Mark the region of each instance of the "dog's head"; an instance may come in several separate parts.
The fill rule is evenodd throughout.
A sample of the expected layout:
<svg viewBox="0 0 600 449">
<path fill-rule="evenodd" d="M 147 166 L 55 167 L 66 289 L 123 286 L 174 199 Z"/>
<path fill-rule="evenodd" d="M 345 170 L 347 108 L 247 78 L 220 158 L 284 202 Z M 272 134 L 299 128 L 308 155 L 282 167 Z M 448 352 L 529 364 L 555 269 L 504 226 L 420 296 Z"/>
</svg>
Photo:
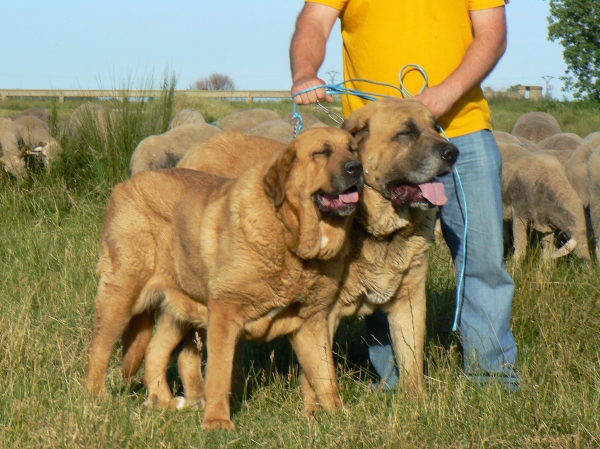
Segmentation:
<svg viewBox="0 0 600 449">
<path fill-rule="evenodd" d="M 380 221 L 383 215 L 397 214 L 403 207 L 424 209 L 443 205 L 446 201 L 443 185 L 433 178 L 451 170 L 458 156 L 458 149 L 440 135 L 440 129 L 437 121 L 429 109 L 418 100 L 385 98 L 371 103 L 353 113 L 343 124 L 343 128 L 351 133 L 356 139 L 359 149 L 359 157 L 364 167 L 366 188 L 361 210 L 368 220 Z M 390 216 L 385 220 L 385 232 L 392 231 L 399 225 L 397 220 Z M 378 226 L 371 222 L 371 226 Z"/>
<path fill-rule="evenodd" d="M 264 187 L 267 195 L 273 199 L 275 207 L 279 210 L 284 223 L 289 232 L 289 245 L 298 256 L 304 259 L 331 259 L 343 248 L 363 185 L 363 168 L 357 157 L 357 149 L 355 141 L 349 133 L 335 128 L 321 127 L 307 130 L 299 135 L 288 147 L 277 153 L 270 163 L 264 177 Z"/>
</svg>

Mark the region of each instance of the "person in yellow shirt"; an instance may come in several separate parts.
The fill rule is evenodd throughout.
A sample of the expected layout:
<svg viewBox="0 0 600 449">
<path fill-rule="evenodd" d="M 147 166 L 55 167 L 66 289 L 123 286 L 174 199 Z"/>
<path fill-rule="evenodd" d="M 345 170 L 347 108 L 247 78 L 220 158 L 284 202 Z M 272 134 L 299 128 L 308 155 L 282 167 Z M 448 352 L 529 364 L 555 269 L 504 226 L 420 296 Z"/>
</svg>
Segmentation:
<svg viewBox="0 0 600 449">
<path fill-rule="evenodd" d="M 297 104 L 307 104 L 334 99 L 322 88 L 313 89 L 326 83 L 316 75 L 325 57 L 326 44 L 336 20 L 340 18 L 343 46 L 344 80 L 359 78 L 399 86 L 399 71 L 406 65 L 417 64 L 427 73 L 429 84 L 421 93 L 425 78 L 418 70 L 407 70 L 402 80 L 407 89 L 430 109 L 460 153 L 456 166 L 464 192 L 468 213 L 467 242 L 463 241 L 465 220 L 459 181 L 454 173 L 441 176 L 449 201 L 440 210 L 442 229 L 458 274 L 462 267 L 465 246 L 463 303 L 458 324 L 463 350 L 463 371 L 471 378 L 479 382 L 501 381 L 511 389 L 517 389 L 519 380 L 516 370 L 517 350 L 511 327 L 511 317 L 514 283 L 504 266 L 503 253 L 501 182 L 501 155 L 491 132 L 491 112 L 480 85 L 504 54 L 507 45 L 506 36 L 505 0 L 307 0 L 298 17 L 290 48 L 290 55 L 293 85 L 291 91 Z M 393 357 L 386 316 L 380 312 L 366 318 L 371 362 L 381 378 L 380 388 L 392 389 L 397 386 L 399 373 Z M 365 91 L 398 96 L 398 90 L 356 81 L 343 86 Z M 344 94 L 342 98 L 345 117 L 369 100 Z"/>
</svg>

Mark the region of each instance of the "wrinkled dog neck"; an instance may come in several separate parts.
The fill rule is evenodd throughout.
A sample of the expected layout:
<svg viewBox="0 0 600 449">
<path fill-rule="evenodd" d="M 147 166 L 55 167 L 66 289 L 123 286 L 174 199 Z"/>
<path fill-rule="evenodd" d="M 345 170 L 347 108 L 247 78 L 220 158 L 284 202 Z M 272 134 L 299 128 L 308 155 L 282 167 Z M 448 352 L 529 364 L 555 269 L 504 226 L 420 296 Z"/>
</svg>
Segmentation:
<svg viewBox="0 0 600 449">
<path fill-rule="evenodd" d="M 405 206 L 399 207 L 395 207 L 391 201 L 387 199 L 379 192 L 369 186 L 365 185 L 363 193 L 356 216 L 356 220 L 368 233 L 376 238 L 384 238 L 397 231 L 406 227 L 409 223 L 411 212 L 409 207 Z"/>
</svg>

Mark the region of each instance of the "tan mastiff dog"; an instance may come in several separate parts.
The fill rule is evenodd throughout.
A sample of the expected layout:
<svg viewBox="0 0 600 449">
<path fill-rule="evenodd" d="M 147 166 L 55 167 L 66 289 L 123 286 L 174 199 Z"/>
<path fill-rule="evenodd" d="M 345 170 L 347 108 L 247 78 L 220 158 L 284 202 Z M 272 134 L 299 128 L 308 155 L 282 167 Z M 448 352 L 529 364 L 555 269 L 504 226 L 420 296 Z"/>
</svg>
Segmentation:
<svg viewBox="0 0 600 449">
<path fill-rule="evenodd" d="M 348 251 L 347 238 L 363 181 L 362 166 L 357 159 L 354 140 L 347 132 L 332 128 L 309 130 L 281 151 L 251 168 L 237 179 L 227 179 L 191 170 L 175 169 L 142 172 L 115 187 L 107 207 L 100 245 L 99 286 L 95 302 L 95 317 L 86 384 L 89 391 L 99 394 L 104 392 L 108 365 L 112 349 L 133 318 L 155 308 L 182 323 L 192 323 L 207 328 L 206 406 L 203 428 L 232 429 L 229 401 L 235 349 L 241 338 L 268 340 L 281 335 L 290 335 L 300 364 L 320 403 L 327 410 L 341 405 L 331 350 L 327 322 L 328 313 L 337 296 L 344 269 L 344 259 Z M 134 338 L 134 348 L 141 343 Z"/>
</svg>

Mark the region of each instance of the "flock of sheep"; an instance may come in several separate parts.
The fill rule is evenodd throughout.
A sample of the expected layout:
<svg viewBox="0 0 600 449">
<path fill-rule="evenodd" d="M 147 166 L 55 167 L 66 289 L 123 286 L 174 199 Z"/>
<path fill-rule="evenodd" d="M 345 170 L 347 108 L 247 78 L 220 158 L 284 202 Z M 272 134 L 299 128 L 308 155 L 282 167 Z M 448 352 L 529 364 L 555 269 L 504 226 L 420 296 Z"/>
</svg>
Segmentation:
<svg viewBox="0 0 600 449">
<path fill-rule="evenodd" d="M 509 242 L 512 233 L 516 261 L 520 262 L 526 253 L 532 231 L 536 231 L 541 240 L 544 256 L 556 258 L 572 252 L 581 259 L 590 259 L 590 249 L 588 243 L 595 236 L 595 255 L 600 256 L 600 136 L 600 132 L 594 132 L 584 138 L 572 133 L 563 133 L 557 121 L 552 115 L 540 111 L 523 114 L 516 122 L 511 133 L 493 131 L 503 156 L 503 180 L 502 191 L 506 231 L 505 242 Z M 564 243 L 558 250 L 553 239 L 558 235 Z"/>
<path fill-rule="evenodd" d="M 184 109 L 177 114 L 170 123 L 168 131 L 160 135 L 147 137 L 139 143 L 132 156 L 130 163 L 130 170 L 132 175 L 140 171 L 176 166 L 186 153 L 195 153 L 195 148 L 202 145 L 208 139 L 221 132 L 234 131 L 249 135 L 265 137 L 286 144 L 292 141 L 294 134 L 294 127 L 290 124 L 291 112 L 284 120 L 274 111 L 266 109 L 255 108 L 242 110 L 229 115 L 212 124 L 207 124 L 200 113 L 192 109 Z M 325 125 L 313 116 L 307 115 L 303 118 L 305 128 Z"/>
<path fill-rule="evenodd" d="M 510 133 L 493 131 L 503 156 L 503 183 L 502 188 L 505 228 L 505 244 L 513 243 L 515 261 L 521 262 L 527 251 L 533 233 L 541 240 L 544 257 L 558 258 L 571 252 L 583 259 L 590 259 L 589 241 L 596 235 L 595 254 L 600 257 L 600 158 L 600 132 L 592 133 L 584 138 L 572 133 L 563 133 L 553 115 L 541 112 L 525 113 L 518 119 Z M 171 121 L 165 134 L 147 136 L 137 146 L 130 160 L 130 170 L 132 175 L 140 171 L 186 165 L 182 158 L 206 157 L 199 150 L 207 140 L 228 131 L 269 138 L 283 145 L 288 143 L 294 138 L 294 128 L 290 123 L 291 113 L 283 119 L 274 111 L 258 108 L 237 111 L 212 124 L 206 123 L 202 115 L 194 109 L 182 109 Z M 29 154 L 39 159 L 48 169 L 62 151 L 59 142 L 50 134 L 48 110 L 31 108 L 15 117 L 0 118 L 0 165 L 17 178 L 26 176 L 25 154 Z M 112 111 L 88 102 L 76 109 L 68 122 L 63 124 L 60 131 L 67 139 L 76 137 L 79 128 L 89 123 L 90 116 L 95 122 L 96 130 L 107 130 Z M 302 114 L 304 128 L 326 126 L 310 114 Z"/>
</svg>

